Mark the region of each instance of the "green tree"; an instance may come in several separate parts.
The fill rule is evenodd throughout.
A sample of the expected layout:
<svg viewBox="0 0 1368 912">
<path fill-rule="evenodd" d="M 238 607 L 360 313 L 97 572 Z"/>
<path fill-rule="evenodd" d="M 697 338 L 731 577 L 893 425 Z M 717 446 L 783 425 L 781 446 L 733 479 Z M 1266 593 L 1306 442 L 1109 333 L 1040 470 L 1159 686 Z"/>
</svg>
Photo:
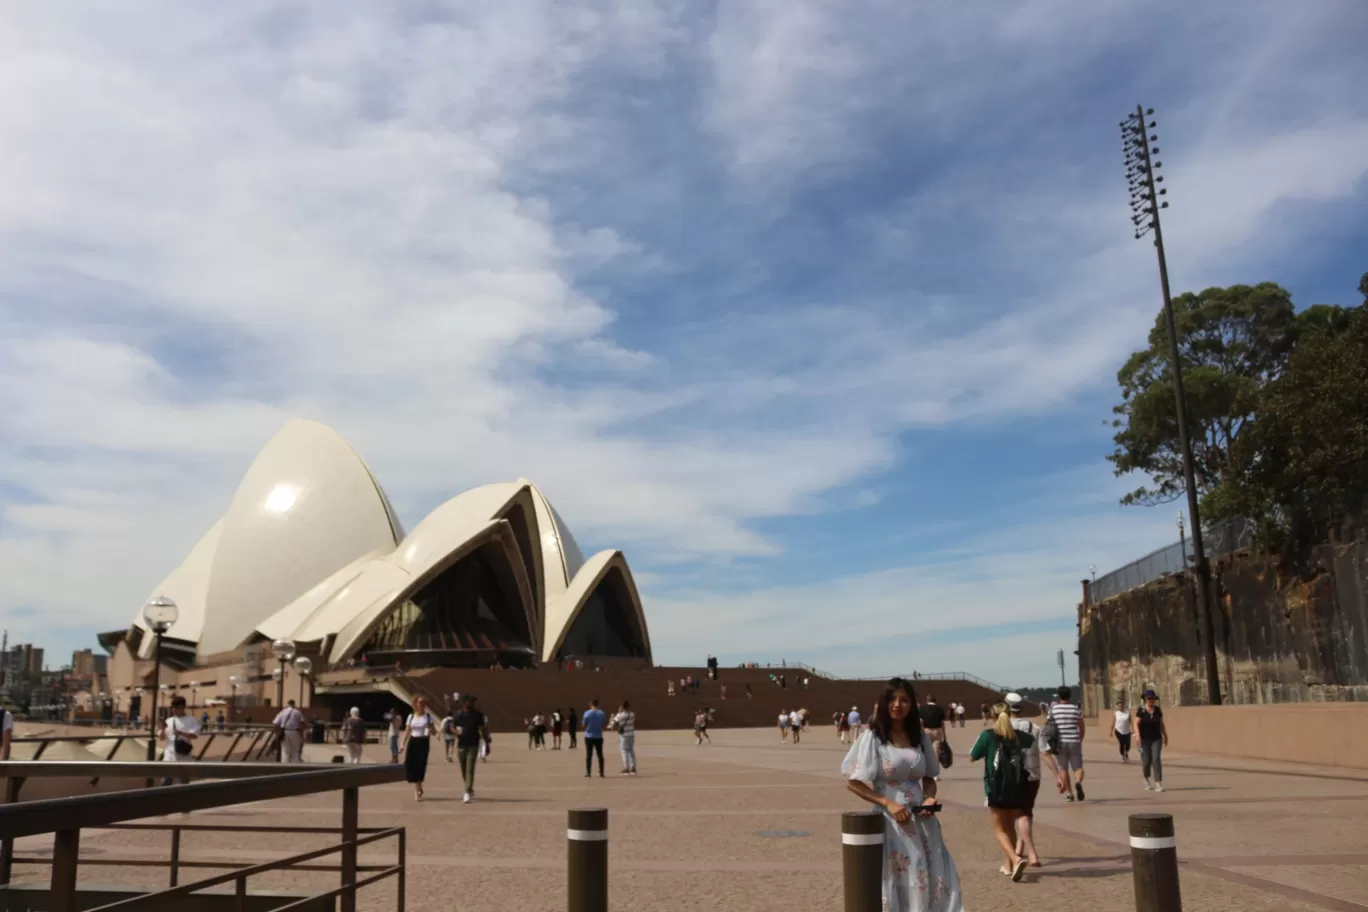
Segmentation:
<svg viewBox="0 0 1368 912">
<path fill-rule="evenodd" d="M 1268 384 L 1252 424 L 1236 443 L 1234 456 L 1239 468 L 1223 486 L 1221 499 L 1228 510 L 1256 519 L 1262 544 L 1287 553 L 1324 540 L 1338 524 L 1368 508 L 1368 303 L 1344 312 L 1344 320 L 1306 333 L 1299 341 L 1282 376 Z M 1368 298 L 1367 274 L 1360 287 Z"/>
<path fill-rule="evenodd" d="M 1233 470 L 1233 446 L 1254 416 L 1262 389 L 1282 372 L 1301 328 L 1289 292 L 1272 282 L 1252 286 L 1239 285 L 1179 295 L 1173 301 L 1185 391 L 1185 403 L 1199 497 L 1217 489 Z M 1123 497 L 1122 503 L 1151 505 L 1174 500 L 1185 493 L 1183 464 L 1169 364 L 1167 327 L 1162 310 L 1150 332 L 1147 347 L 1132 354 L 1117 375 L 1123 401 L 1114 407 L 1115 451 L 1108 457 L 1118 475 L 1141 471 L 1152 481 Z M 1329 321 L 1331 314 L 1318 314 L 1317 320 Z"/>
</svg>

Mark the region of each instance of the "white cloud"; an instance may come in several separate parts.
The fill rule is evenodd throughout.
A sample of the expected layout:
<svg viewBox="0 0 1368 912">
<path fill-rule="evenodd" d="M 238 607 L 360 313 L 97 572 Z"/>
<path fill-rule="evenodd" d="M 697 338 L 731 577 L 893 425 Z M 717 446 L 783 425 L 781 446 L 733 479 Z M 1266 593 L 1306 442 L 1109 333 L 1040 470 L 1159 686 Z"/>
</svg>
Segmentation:
<svg viewBox="0 0 1368 912">
<path fill-rule="evenodd" d="M 779 554 L 783 537 L 758 533 L 753 520 L 829 509 L 823 495 L 893 468 L 909 430 L 1040 414 L 1104 379 L 1153 315 L 1153 276 L 1124 231 L 1119 160 L 1104 180 L 1041 145 L 1031 119 L 1065 98 L 1067 78 L 1142 16 L 1127 4 L 1015 4 L 938 13 L 893 2 L 859 18 L 814 3 L 724 4 L 705 27 L 664 5 L 527 3 L 476 12 L 434 4 L 400 18 L 373 10 L 245 4 L 192 10 L 180 4 L 7 7 L 0 19 L 0 349 L 0 570 L 9 582 L 0 608 L 36 608 L 71 625 L 116 626 L 222 510 L 253 452 L 290 415 L 328 421 L 364 453 L 408 521 L 464 485 L 522 474 L 540 481 L 583 537 L 629 546 L 635 559 L 710 580 L 697 561 Z M 1172 232 L 1187 254 L 1174 273 L 1207 276 L 1213 263 L 1257 256 L 1267 216 L 1285 201 L 1342 199 L 1363 180 L 1364 116 L 1339 92 L 1317 96 L 1285 134 L 1252 119 L 1241 100 L 1277 87 L 1288 98 L 1326 73 L 1311 55 L 1327 16 L 1307 17 L 1275 42 L 1267 6 L 1230 26 L 1248 45 L 1227 53 L 1241 85 L 1198 97 L 1174 119 Z M 689 224 L 652 246 L 624 227 L 628 215 L 671 226 L 680 215 L 661 200 L 707 206 L 679 174 L 715 158 L 727 167 L 718 191 L 752 217 L 781 227 L 796 194 L 878 165 L 892 130 L 942 154 L 896 204 L 840 215 L 874 266 L 906 259 L 927 276 L 926 288 L 805 292 L 713 320 L 719 302 L 698 300 L 698 314 L 661 311 L 658 335 L 639 331 L 657 315 L 650 288 L 688 283 Z M 652 86 L 698 96 L 689 142 L 664 151 L 636 214 L 598 209 L 588 176 L 612 183 L 628 153 L 595 131 L 607 122 L 651 133 Z M 918 566 L 754 598 L 736 630 L 753 630 L 782 602 L 821 607 L 829 596 L 868 598 L 874 630 L 902 592 L 977 605 L 994 620 L 1013 583 L 985 594 Z M 1062 567 L 1043 578 L 1024 558 L 1014 612 L 1060 611 Z M 768 249 L 729 251 L 737 288 L 796 265 Z M 1119 559 L 1148 523 L 1101 518 Z M 726 605 L 706 597 L 662 604 L 660 617 L 686 605 L 726 625 Z M 1177 35 L 1165 65 L 1179 70 L 1204 19 Z M 605 277 L 660 284 L 616 298 L 599 293 Z M 1018 546 L 1040 531 L 1013 525 Z M 1089 541 L 1083 526 L 1060 549 Z"/>
</svg>

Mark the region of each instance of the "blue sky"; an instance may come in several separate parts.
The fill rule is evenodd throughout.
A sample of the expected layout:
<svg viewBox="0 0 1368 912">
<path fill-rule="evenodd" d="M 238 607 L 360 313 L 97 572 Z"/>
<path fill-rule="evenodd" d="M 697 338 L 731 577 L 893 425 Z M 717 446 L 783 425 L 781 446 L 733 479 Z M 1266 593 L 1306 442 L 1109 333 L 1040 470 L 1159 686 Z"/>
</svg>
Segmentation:
<svg viewBox="0 0 1368 912">
<path fill-rule="evenodd" d="M 400 13 L 316 3 L 29 5 L 0 11 L 0 494 L 0 609 L 13 639 L 36 639 L 59 655 L 126 621 L 226 505 L 254 452 L 293 415 L 334 425 L 370 462 L 408 526 L 464 486 L 523 475 L 539 481 L 587 547 L 623 546 L 641 580 L 660 661 L 801 659 L 842 674 L 966 670 L 1008 684 L 1052 681 L 1055 648 L 1070 649 L 1080 582 L 1171 540 L 1177 508 L 1123 510 L 1115 502 L 1134 480 L 1112 478 L 1105 460 L 1116 367 L 1143 338 L 1159 302 L 1152 248 L 1130 238 L 1116 123 L 1139 101 L 1156 107 L 1172 206 L 1166 225 L 1175 290 L 1273 279 L 1291 288 L 1299 304 L 1353 302 L 1367 247 L 1368 9 L 1356 0 L 1226 3 L 913 2 L 639 3 L 406 3 Z"/>
</svg>

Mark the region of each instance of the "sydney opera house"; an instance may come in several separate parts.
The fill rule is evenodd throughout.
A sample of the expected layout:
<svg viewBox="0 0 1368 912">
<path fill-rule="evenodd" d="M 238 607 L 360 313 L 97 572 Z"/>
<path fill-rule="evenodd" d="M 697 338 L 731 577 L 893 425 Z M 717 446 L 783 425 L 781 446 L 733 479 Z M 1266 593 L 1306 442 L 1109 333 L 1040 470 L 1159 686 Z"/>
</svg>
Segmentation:
<svg viewBox="0 0 1368 912">
<path fill-rule="evenodd" d="M 178 615 L 162 639 L 163 678 L 182 688 L 195 676 L 194 686 L 226 697 L 230 678 L 235 698 L 269 703 L 272 641 L 290 639 L 318 671 L 353 665 L 456 668 L 529 667 L 570 659 L 651 660 L 651 647 L 641 601 L 623 552 L 605 549 L 586 559 L 562 518 L 536 485 L 524 479 L 481 486 L 454 496 L 405 533 L 378 482 L 359 455 L 333 430 L 313 421 L 295 420 L 270 441 L 251 464 L 226 511 L 152 593 L 173 599 Z M 110 680 L 117 709 L 129 712 L 151 669 L 155 638 L 139 612 L 129 628 L 100 636 L 112 656 Z"/>
</svg>

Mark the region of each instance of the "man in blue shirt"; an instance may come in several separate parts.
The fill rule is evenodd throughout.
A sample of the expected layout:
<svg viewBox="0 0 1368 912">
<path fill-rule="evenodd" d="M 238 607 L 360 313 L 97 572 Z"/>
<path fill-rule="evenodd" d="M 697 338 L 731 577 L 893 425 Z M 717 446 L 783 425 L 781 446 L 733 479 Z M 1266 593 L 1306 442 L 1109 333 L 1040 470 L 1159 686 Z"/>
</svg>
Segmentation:
<svg viewBox="0 0 1368 912">
<path fill-rule="evenodd" d="M 591 702 L 591 708 L 583 714 L 583 736 L 586 752 L 586 778 L 591 776 L 593 756 L 597 753 L 599 772 L 600 777 L 604 777 L 603 732 L 606 721 L 605 713 L 599 708 L 599 700 L 594 698 Z"/>
</svg>

